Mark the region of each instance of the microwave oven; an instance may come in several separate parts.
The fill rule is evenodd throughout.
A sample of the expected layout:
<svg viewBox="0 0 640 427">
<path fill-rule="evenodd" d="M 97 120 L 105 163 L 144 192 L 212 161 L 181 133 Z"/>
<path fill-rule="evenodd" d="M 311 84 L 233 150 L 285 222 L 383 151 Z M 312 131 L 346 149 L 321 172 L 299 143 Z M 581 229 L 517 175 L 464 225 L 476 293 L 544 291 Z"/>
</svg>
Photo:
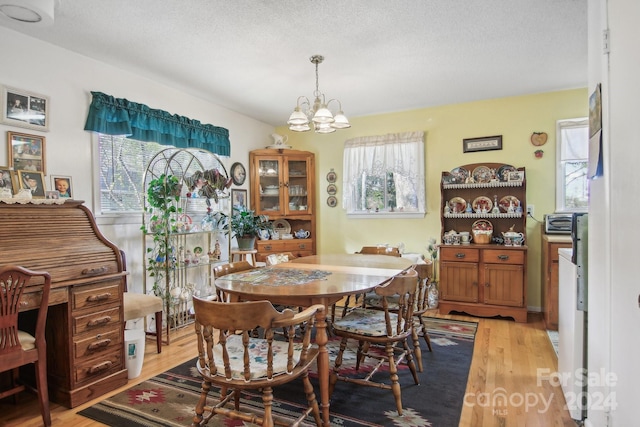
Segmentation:
<svg viewBox="0 0 640 427">
<path fill-rule="evenodd" d="M 553 214 L 548 214 L 544 215 L 544 229 L 546 234 L 563 234 L 570 235 L 572 230 L 572 222 L 573 214 L 569 213 L 555 213 Z"/>
</svg>

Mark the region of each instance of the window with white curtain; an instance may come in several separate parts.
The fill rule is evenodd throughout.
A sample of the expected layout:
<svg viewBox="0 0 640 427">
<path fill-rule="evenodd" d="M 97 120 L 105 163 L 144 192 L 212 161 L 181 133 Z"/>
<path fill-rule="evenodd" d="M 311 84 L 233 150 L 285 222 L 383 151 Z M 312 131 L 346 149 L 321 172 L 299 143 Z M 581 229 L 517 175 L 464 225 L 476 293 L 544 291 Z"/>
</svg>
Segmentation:
<svg viewBox="0 0 640 427">
<path fill-rule="evenodd" d="M 384 216 L 422 217 L 425 213 L 425 205 L 424 132 L 408 132 L 350 139 L 345 142 L 343 161 L 343 205 L 348 215 L 373 217 Z"/>
<path fill-rule="evenodd" d="M 589 149 L 588 122 L 587 118 L 558 120 L 556 134 L 557 142 L 557 162 L 556 185 L 556 212 L 588 211 L 588 183 L 587 174 Z"/>
</svg>

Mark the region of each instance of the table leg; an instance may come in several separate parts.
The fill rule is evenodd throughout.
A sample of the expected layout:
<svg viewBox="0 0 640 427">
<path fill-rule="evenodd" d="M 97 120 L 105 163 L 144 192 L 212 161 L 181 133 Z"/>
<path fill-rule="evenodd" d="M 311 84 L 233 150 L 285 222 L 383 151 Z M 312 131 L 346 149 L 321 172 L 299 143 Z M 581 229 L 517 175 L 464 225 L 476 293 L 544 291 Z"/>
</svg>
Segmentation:
<svg viewBox="0 0 640 427">
<path fill-rule="evenodd" d="M 329 412 L 330 408 L 329 397 L 329 356 L 328 351 L 326 346 L 328 339 L 326 328 L 327 327 L 326 318 L 326 308 L 325 310 L 318 312 L 316 316 L 316 342 L 319 348 L 319 352 L 317 360 L 318 376 L 320 391 L 321 404 L 320 405 L 323 424 L 326 427 L 330 427 L 330 421 Z"/>
</svg>

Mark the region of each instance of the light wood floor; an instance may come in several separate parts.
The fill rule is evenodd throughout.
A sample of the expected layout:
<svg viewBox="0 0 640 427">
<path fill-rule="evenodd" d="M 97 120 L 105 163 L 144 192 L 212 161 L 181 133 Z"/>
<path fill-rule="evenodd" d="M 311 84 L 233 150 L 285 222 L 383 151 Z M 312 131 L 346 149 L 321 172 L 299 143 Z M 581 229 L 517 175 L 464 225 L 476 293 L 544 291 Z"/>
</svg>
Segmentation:
<svg viewBox="0 0 640 427">
<path fill-rule="evenodd" d="M 474 352 L 461 419 L 459 427 L 525 426 L 529 427 L 576 426 L 564 409 L 565 401 L 560 388 L 553 386 L 543 377 L 557 371 L 557 359 L 547 336 L 541 316 L 537 314 L 530 314 L 528 323 L 516 323 L 509 320 L 481 319 L 462 316 L 443 316 L 439 317 L 478 321 Z M 110 394 L 114 394 L 196 356 L 197 352 L 191 328 L 187 328 L 180 332 L 183 336 L 178 339 L 172 339 L 171 345 L 163 347 L 162 353 L 157 355 L 153 341 L 147 341 L 142 376 L 130 381 L 128 385 Z M 0 402 L 0 426 L 42 426 L 36 399 L 30 395 L 21 396 L 19 405 L 12 405 L 10 398 Z M 102 396 L 94 401 L 70 410 L 52 403 L 51 410 L 53 426 L 99 426 L 103 425 L 76 414 L 79 411 L 106 397 Z"/>
</svg>

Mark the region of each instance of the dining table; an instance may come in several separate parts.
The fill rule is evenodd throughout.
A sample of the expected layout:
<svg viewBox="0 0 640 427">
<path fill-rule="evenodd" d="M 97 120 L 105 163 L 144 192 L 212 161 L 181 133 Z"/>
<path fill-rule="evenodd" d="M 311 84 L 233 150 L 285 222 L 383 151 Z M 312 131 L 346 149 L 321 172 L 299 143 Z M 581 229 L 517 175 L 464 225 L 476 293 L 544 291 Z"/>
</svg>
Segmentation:
<svg viewBox="0 0 640 427">
<path fill-rule="evenodd" d="M 326 315 L 330 307 L 346 296 L 364 293 L 387 282 L 395 276 L 409 269 L 413 264 L 410 259 L 383 255 L 349 254 L 322 254 L 297 258 L 288 262 L 227 275 L 216 279 L 214 284 L 218 290 L 237 300 L 269 300 L 274 304 L 307 307 L 316 304 L 322 304 L 326 309 L 316 314 L 316 334 L 315 339 L 319 352 L 317 360 L 318 378 L 323 426 L 329 427 L 330 398 L 329 393 L 329 355 L 326 345 L 328 340 Z"/>
</svg>

